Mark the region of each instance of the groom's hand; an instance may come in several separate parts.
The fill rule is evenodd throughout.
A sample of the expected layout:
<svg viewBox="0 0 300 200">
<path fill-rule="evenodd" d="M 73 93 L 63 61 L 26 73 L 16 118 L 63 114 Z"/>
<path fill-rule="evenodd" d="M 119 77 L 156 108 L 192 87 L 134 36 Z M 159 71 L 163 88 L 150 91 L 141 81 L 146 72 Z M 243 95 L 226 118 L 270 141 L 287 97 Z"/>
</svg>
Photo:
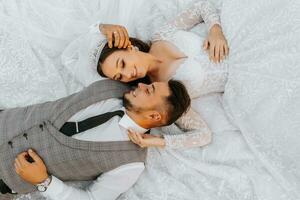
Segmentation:
<svg viewBox="0 0 300 200">
<path fill-rule="evenodd" d="M 113 46 L 119 48 L 126 48 L 132 45 L 129 39 L 129 35 L 126 28 L 125 27 L 120 25 L 104 24 L 100 24 L 99 27 L 100 31 L 105 35 L 108 41 L 108 44 L 109 48 L 112 48 Z"/>
<path fill-rule="evenodd" d="M 15 160 L 15 164 L 14 162 L 16 172 L 22 179 L 31 184 L 34 185 L 44 182 L 48 177 L 48 175 L 46 167 L 43 161 L 42 160 L 33 150 L 30 149 L 26 152 L 20 153 Z"/>
</svg>

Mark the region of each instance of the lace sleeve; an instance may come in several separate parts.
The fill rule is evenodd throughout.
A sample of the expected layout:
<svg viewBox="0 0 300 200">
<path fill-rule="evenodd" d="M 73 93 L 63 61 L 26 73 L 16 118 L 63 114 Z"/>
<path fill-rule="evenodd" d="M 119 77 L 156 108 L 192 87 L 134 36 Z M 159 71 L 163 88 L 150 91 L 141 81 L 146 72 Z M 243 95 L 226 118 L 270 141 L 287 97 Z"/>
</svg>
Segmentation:
<svg viewBox="0 0 300 200">
<path fill-rule="evenodd" d="M 180 128 L 184 130 L 185 131 L 181 134 L 170 135 L 168 134 L 164 135 L 166 146 L 168 148 L 176 149 L 181 148 L 185 148 L 198 147 L 206 145 L 210 143 L 211 142 L 212 134 L 206 123 L 201 117 L 198 113 L 190 109 L 186 114 L 179 119 L 176 123 Z"/>
<path fill-rule="evenodd" d="M 172 21 L 168 23 L 161 27 L 159 31 L 154 33 L 152 37 L 152 41 L 165 40 L 169 39 L 174 34 L 176 30 L 187 30 L 191 28 L 197 24 L 204 21 L 207 25 L 208 26 L 208 30 L 215 24 L 219 24 L 220 26 L 220 21 L 219 16 L 216 9 L 215 8 L 210 2 L 206 1 L 200 1 L 195 3 L 190 7 L 185 10 L 180 14 Z"/>
</svg>

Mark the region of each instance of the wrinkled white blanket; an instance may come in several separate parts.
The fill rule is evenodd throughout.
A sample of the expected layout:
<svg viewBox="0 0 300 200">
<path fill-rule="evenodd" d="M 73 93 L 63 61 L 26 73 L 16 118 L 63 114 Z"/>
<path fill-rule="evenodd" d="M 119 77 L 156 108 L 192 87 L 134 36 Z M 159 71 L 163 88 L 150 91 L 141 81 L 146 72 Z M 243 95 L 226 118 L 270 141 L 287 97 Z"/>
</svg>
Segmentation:
<svg viewBox="0 0 300 200">
<path fill-rule="evenodd" d="M 224 95 L 216 94 L 204 97 L 193 101 L 193 105 L 202 115 L 214 132 L 213 143 L 206 147 L 187 150 L 164 150 L 153 148 L 149 149 L 147 164 L 147 169 L 134 187 L 120 197 L 120 199 L 136 200 L 140 199 L 147 200 L 196 200 L 200 199 L 221 200 L 295 200 L 300 198 L 299 150 L 300 114 L 300 48 L 300 6 L 298 1 L 262 0 L 258 1 L 242 0 L 215 1 L 221 11 L 222 25 L 231 48 L 229 60 L 230 64 L 229 80 Z M 172 17 L 192 1 L 174 0 L 156 1 L 130 0 L 126 1 L 112 0 L 54 0 L 50 1 L 16 0 L 0 0 L 0 86 L 1 90 L 0 101 L 0 108 L 20 106 L 56 99 L 79 90 L 83 87 L 71 77 L 60 63 L 60 55 L 67 44 L 81 34 L 92 24 L 98 21 L 113 23 L 120 23 L 128 27 L 130 34 L 147 40 L 152 31 L 166 20 Z M 19 197 L 19 199 L 42 199 L 37 193 Z M 201 34 L 206 34 L 200 27 L 193 30 Z"/>
</svg>

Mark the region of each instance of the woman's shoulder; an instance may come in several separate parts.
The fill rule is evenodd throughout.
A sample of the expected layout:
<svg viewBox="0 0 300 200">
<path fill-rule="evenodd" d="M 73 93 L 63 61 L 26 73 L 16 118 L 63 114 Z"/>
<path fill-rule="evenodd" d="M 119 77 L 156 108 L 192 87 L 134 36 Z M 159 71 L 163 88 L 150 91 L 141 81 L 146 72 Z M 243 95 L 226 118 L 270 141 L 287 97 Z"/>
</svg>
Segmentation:
<svg viewBox="0 0 300 200">
<path fill-rule="evenodd" d="M 152 43 L 151 47 L 150 52 L 158 56 L 159 57 L 161 57 L 161 55 L 165 55 L 168 57 L 172 57 L 176 58 L 185 57 L 185 54 L 181 51 L 180 50 L 176 45 L 169 41 L 163 40 L 159 40 L 161 41 L 157 41 L 153 43 Z"/>
</svg>

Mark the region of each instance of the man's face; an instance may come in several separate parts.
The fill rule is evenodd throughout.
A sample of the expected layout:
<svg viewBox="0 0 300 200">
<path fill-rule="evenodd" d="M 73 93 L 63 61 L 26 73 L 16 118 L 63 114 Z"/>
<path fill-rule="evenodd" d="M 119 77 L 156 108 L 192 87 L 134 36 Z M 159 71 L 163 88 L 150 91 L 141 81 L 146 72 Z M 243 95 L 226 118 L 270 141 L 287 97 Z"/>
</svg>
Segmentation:
<svg viewBox="0 0 300 200">
<path fill-rule="evenodd" d="M 141 113 L 143 111 L 147 111 L 156 110 L 163 107 L 165 103 L 165 98 L 167 98 L 170 94 L 170 92 L 169 87 L 167 82 L 155 82 L 153 83 L 148 85 L 141 83 L 139 83 L 137 88 L 125 94 L 124 98 L 130 103 L 130 107 L 126 109 L 133 111 L 137 113 Z"/>
</svg>

